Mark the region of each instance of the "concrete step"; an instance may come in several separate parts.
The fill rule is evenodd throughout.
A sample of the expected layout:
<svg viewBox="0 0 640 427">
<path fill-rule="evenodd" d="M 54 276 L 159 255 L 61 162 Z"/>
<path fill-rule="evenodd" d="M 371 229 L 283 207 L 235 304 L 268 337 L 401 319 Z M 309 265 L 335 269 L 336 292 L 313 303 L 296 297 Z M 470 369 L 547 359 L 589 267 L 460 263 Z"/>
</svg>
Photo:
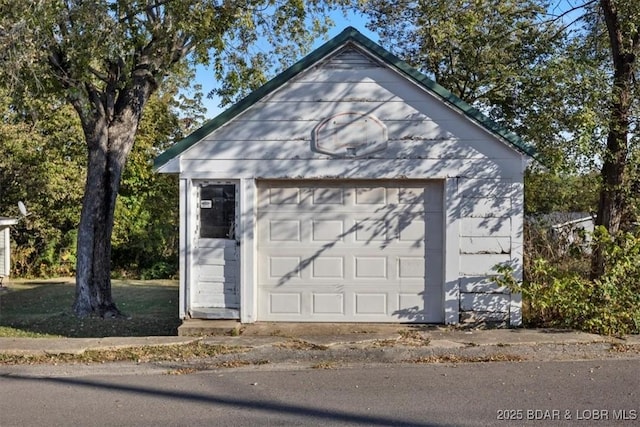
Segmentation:
<svg viewBox="0 0 640 427">
<path fill-rule="evenodd" d="M 241 323 L 236 320 L 231 320 L 227 319 L 223 320 L 195 319 L 185 319 L 178 328 L 178 336 L 214 336 L 235 335 L 239 335 Z"/>
</svg>

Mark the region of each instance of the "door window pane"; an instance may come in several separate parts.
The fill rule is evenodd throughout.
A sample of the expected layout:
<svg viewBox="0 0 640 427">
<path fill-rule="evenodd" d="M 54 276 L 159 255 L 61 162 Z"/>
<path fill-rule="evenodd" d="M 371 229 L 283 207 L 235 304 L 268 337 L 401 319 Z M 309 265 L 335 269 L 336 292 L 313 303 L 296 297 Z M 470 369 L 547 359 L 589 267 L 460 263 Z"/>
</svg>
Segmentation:
<svg viewBox="0 0 640 427">
<path fill-rule="evenodd" d="M 201 187 L 200 194 L 200 238 L 220 238 L 233 239 L 235 236 L 235 185 L 208 185 Z"/>
</svg>

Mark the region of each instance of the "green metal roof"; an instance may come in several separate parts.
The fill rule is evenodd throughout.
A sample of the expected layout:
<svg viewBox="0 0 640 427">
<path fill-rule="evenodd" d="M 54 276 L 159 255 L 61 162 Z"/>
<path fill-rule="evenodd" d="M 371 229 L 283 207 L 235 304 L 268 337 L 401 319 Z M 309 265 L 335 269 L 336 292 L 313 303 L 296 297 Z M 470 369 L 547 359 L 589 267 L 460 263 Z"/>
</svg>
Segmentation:
<svg viewBox="0 0 640 427">
<path fill-rule="evenodd" d="M 201 127 L 160 154 L 154 161 L 154 169 L 159 168 L 191 147 L 208 135 L 228 122 L 249 108 L 264 97 L 275 91 L 301 72 L 309 68 L 342 46 L 350 42 L 359 45 L 408 78 L 414 81 L 488 130 L 505 141 L 518 151 L 529 156 L 535 156 L 535 150 L 515 134 L 509 131 L 490 119 L 484 114 L 461 99 L 365 36 L 353 27 L 348 27 L 337 36 L 324 44 L 222 113 L 213 119 L 208 121 Z"/>
</svg>

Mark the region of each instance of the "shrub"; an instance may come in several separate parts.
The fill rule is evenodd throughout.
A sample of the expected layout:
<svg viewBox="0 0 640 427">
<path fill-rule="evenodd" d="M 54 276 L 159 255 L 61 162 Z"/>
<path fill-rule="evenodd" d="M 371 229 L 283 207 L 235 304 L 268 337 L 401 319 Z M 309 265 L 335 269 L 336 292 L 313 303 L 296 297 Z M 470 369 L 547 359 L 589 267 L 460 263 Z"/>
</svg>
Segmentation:
<svg viewBox="0 0 640 427">
<path fill-rule="evenodd" d="M 178 266 L 174 263 L 160 261 L 155 263 L 149 268 L 141 270 L 140 277 L 143 280 L 163 279 L 176 277 L 178 272 Z"/>
<path fill-rule="evenodd" d="M 525 264 L 525 279 L 521 284 L 514 280 L 510 267 L 497 267 L 500 276 L 497 280 L 500 285 L 508 287 L 511 291 L 522 293 L 524 304 L 523 311 L 525 323 L 530 326 L 571 328 L 599 334 L 618 335 L 640 333 L 640 237 L 630 233 L 625 233 L 615 238 L 607 233 L 601 226 L 593 233 L 593 244 L 602 246 L 606 266 L 605 273 L 599 279 L 590 281 L 583 271 L 571 270 L 562 264 L 553 263 L 543 257 L 536 257 Z"/>
</svg>

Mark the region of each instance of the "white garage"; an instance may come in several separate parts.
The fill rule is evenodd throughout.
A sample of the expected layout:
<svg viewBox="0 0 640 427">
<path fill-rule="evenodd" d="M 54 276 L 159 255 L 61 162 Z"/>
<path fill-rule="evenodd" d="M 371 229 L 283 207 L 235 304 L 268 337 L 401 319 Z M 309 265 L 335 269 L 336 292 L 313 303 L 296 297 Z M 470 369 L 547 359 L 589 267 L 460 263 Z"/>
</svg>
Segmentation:
<svg viewBox="0 0 640 427">
<path fill-rule="evenodd" d="M 520 297 L 494 284 L 495 265 L 511 264 L 516 275 L 521 274 L 522 248 L 523 179 L 529 149 L 518 137 L 509 133 L 351 27 L 155 159 L 158 172 L 180 175 L 180 318 L 236 318 L 241 321 L 378 322 L 451 323 L 485 321 L 516 325 L 520 322 Z"/>
</svg>

